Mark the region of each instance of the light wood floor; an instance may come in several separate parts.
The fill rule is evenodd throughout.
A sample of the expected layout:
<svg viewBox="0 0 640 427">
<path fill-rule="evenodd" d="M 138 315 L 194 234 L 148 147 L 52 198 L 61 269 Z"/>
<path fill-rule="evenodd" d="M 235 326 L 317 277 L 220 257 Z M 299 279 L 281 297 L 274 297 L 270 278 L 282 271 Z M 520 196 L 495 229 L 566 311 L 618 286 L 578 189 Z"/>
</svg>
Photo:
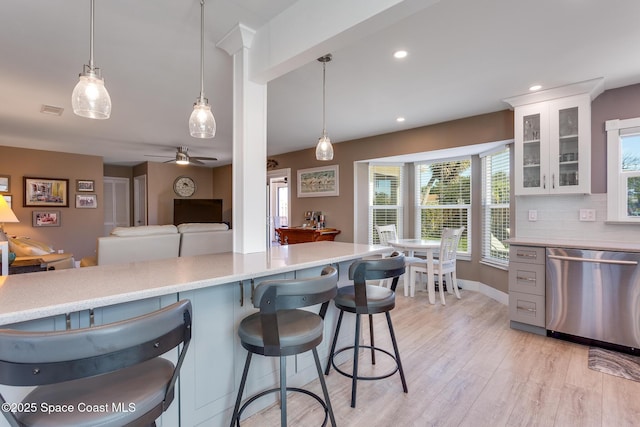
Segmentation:
<svg viewBox="0 0 640 427">
<path fill-rule="evenodd" d="M 593 371 L 587 368 L 588 347 L 509 329 L 507 307 L 481 294 L 471 291 L 462 291 L 462 300 L 448 294 L 446 306 L 428 304 L 425 292 L 417 292 L 415 299 L 397 295 L 397 305 L 392 315 L 410 393 L 404 395 L 398 374 L 383 380 L 358 382 L 357 408 L 350 408 L 350 379 L 332 371 L 326 378 L 337 422 L 341 426 L 562 426 L 640 426 L 640 383 Z M 289 426 L 319 426 L 324 415 L 318 404 L 297 392 L 288 397 Z M 279 426 L 279 408 L 272 407 L 247 419 L 242 426 Z M 383 315 L 376 315 L 376 343 L 390 349 L 387 330 Z M 382 373 L 387 365 L 379 355 L 376 370 Z M 307 387 L 321 395 L 317 379 Z M 367 353 L 361 356 L 361 365 L 366 362 Z"/>
</svg>

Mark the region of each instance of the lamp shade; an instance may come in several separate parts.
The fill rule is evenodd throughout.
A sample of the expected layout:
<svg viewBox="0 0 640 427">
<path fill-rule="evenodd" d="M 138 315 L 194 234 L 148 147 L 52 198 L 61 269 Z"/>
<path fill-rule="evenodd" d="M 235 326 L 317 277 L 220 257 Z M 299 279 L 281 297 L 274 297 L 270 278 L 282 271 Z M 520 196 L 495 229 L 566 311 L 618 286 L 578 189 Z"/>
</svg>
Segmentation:
<svg viewBox="0 0 640 427">
<path fill-rule="evenodd" d="M 216 131 L 216 123 L 210 107 L 206 98 L 199 98 L 195 104 L 189 120 L 189 124 L 190 136 L 198 138 L 214 138 Z"/>
<path fill-rule="evenodd" d="M 72 106 L 75 114 L 84 117 L 94 119 L 109 119 L 111 110 L 111 100 L 102 78 L 94 72 L 86 72 L 80 75 L 79 80 L 72 93 Z"/>
<path fill-rule="evenodd" d="M 20 222 L 16 216 L 5 200 L 4 197 L 0 196 L 0 224 L 5 223 L 15 223 Z"/>
<path fill-rule="evenodd" d="M 333 159 L 334 154 L 332 145 L 330 140 L 327 135 L 323 135 L 318 141 L 316 148 L 316 160 L 328 161 Z"/>
</svg>

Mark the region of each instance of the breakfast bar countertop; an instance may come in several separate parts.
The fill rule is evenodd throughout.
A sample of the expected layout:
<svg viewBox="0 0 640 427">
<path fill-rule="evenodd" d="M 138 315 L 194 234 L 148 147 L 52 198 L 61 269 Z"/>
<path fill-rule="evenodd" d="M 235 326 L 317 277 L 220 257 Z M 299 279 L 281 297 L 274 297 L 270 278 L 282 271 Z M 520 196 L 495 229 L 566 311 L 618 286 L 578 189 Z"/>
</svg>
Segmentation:
<svg viewBox="0 0 640 427">
<path fill-rule="evenodd" d="M 33 273 L 20 275 L 0 276 L 0 325 L 20 322 L 164 295 L 235 282 L 346 261 L 383 252 L 389 248 L 374 245 L 324 241 L 311 243 L 273 247 L 263 252 L 244 254 L 229 252 L 220 254 L 173 258 L 162 260 L 138 262 Z"/>
<path fill-rule="evenodd" d="M 640 243 L 634 242 L 617 242 L 609 241 L 587 240 L 545 238 L 521 237 L 507 238 L 507 242 L 512 245 L 536 246 L 543 247 L 573 248 L 590 250 L 611 251 L 634 252 L 640 252 Z"/>
</svg>

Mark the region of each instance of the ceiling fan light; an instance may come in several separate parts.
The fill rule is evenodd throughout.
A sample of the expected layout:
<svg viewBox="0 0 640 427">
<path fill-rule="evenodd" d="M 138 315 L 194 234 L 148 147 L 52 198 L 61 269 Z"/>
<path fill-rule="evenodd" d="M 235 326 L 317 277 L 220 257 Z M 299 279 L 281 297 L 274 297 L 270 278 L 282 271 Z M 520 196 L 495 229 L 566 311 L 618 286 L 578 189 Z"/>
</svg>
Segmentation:
<svg viewBox="0 0 640 427">
<path fill-rule="evenodd" d="M 333 159 L 334 152 L 333 151 L 333 147 L 329 138 L 326 134 L 319 138 L 318 143 L 316 147 L 316 160 L 328 161 Z"/>
<path fill-rule="evenodd" d="M 109 119 L 111 110 L 111 98 L 104 84 L 104 80 L 93 69 L 80 74 L 79 81 L 75 87 L 72 94 L 72 107 L 75 114 L 79 116 L 94 119 Z"/>
<path fill-rule="evenodd" d="M 189 158 L 187 154 L 182 152 L 177 152 L 176 155 L 176 164 L 183 165 L 187 165 L 191 162 L 189 162 Z"/>
<path fill-rule="evenodd" d="M 206 98 L 199 98 L 195 104 L 189 120 L 189 124 L 190 136 L 198 138 L 214 138 L 216 131 L 216 123 L 210 107 Z"/>
</svg>

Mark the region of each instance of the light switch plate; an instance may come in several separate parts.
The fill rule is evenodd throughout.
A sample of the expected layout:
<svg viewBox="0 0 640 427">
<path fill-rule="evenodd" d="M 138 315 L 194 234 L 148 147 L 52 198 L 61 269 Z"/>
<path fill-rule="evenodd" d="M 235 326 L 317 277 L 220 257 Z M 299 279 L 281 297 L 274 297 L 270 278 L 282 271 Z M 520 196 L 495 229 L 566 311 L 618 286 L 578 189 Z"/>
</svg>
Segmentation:
<svg viewBox="0 0 640 427">
<path fill-rule="evenodd" d="M 528 220 L 531 221 L 537 221 L 537 210 L 529 210 L 528 213 Z"/>
<path fill-rule="evenodd" d="M 596 213 L 595 209 L 580 209 L 579 214 L 579 220 L 581 221 L 585 221 L 592 222 L 596 221 Z"/>
</svg>

